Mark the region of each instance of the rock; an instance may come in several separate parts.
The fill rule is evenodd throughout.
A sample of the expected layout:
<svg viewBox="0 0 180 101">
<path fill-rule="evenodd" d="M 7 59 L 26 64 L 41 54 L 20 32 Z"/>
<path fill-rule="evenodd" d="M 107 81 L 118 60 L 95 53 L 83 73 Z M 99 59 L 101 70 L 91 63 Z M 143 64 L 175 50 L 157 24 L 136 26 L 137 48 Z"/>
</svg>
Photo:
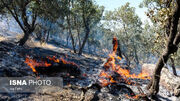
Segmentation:
<svg viewBox="0 0 180 101">
<path fill-rule="evenodd" d="M 0 101 L 9 101 L 10 99 L 10 97 L 9 96 L 0 94 Z"/>
<path fill-rule="evenodd" d="M 147 73 L 151 76 L 152 76 L 156 65 L 154 64 L 143 64 L 142 67 L 142 73 Z"/>
<path fill-rule="evenodd" d="M 96 91 L 91 89 L 90 89 L 85 93 L 84 97 L 84 101 L 91 101 L 95 96 Z"/>
<path fill-rule="evenodd" d="M 110 90 L 106 87 L 103 87 L 101 90 L 101 92 L 106 93 L 110 92 L 108 91 Z"/>
<path fill-rule="evenodd" d="M 174 91 L 174 95 L 178 97 L 180 97 L 180 84 L 176 86 Z"/>
<path fill-rule="evenodd" d="M 180 86 L 180 77 L 175 76 L 171 73 L 169 71 L 167 68 L 163 68 L 162 72 L 161 73 L 161 77 L 160 84 L 166 88 L 168 90 L 173 91 L 177 90 L 176 91 L 178 90 L 177 87 L 179 84 Z"/>
<path fill-rule="evenodd" d="M 121 101 L 121 98 L 119 98 L 109 93 L 99 93 L 98 96 L 99 100 L 98 98 L 98 101 Z M 128 100 L 123 100 L 126 101 Z M 97 100 L 96 99 L 96 101 L 97 101 Z"/>
<path fill-rule="evenodd" d="M 41 86 L 39 87 L 37 92 L 49 95 L 50 94 L 55 93 L 59 91 L 64 90 L 62 88 L 54 86 Z"/>
<path fill-rule="evenodd" d="M 83 99 L 84 95 L 84 94 L 83 92 L 79 90 L 66 89 L 62 89 L 60 90 L 55 92 L 53 91 L 48 92 L 44 93 L 34 94 L 29 97 L 28 100 L 37 101 L 46 101 L 48 98 L 48 101 L 81 101 Z"/>
<path fill-rule="evenodd" d="M 178 76 L 174 76 L 167 68 L 163 68 L 161 72 L 161 74 L 160 85 L 161 85 L 169 91 L 174 93 L 175 95 L 179 95 L 180 93 L 180 77 Z M 143 64 L 142 67 L 142 71 L 143 73 L 147 73 L 151 76 L 152 76 L 155 68 L 155 64 Z"/>
</svg>

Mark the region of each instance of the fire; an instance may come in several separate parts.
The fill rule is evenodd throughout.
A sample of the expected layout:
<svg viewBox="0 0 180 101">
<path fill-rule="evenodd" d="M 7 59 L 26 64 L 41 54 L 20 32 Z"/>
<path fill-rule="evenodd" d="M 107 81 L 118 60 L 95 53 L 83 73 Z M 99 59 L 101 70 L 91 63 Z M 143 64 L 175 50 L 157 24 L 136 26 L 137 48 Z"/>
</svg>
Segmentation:
<svg viewBox="0 0 180 101">
<path fill-rule="evenodd" d="M 61 62 L 60 61 L 58 58 L 57 60 L 55 56 L 51 57 L 47 56 L 48 59 L 53 61 L 57 63 Z"/>
<path fill-rule="evenodd" d="M 27 56 L 25 62 L 28 66 L 30 66 L 33 72 L 37 73 L 36 69 L 34 68 L 37 67 L 42 66 L 47 67 L 51 66 L 51 64 L 46 62 L 47 61 L 43 62 L 42 61 L 38 62 L 35 60 L 29 58 L 31 57 Z"/>
<path fill-rule="evenodd" d="M 129 99 L 138 99 L 140 95 L 130 96 L 126 94 L 125 96 Z"/>
<path fill-rule="evenodd" d="M 102 71 L 99 76 L 101 77 L 100 80 L 100 82 L 104 82 L 102 84 L 102 86 L 106 86 L 112 83 L 113 83 L 117 82 L 110 76 L 112 75 L 110 75 L 104 71 Z M 104 79 L 106 78 L 110 79 L 108 80 Z"/>
<path fill-rule="evenodd" d="M 129 80 L 127 79 L 129 78 L 133 78 L 146 79 L 150 79 L 150 75 L 149 77 L 148 73 L 141 73 L 137 75 L 135 74 L 131 74 L 129 70 L 121 68 L 121 66 L 115 63 L 121 60 L 121 57 L 117 56 L 116 53 L 118 47 L 118 43 L 117 38 L 114 37 L 113 40 L 113 51 L 110 55 L 109 53 L 109 57 L 107 61 L 104 65 L 105 69 L 105 71 L 102 71 L 99 76 L 100 78 L 100 80 L 99 80 L 102 86 L 106 86 L 112 83 L 116 82 L 113 78 L 109 72 L 104 72 L 107 71 L 112 71 L 119 74 L 124 81 L 125 82 L 128 84 L 132 84 L 133 83 Z M 110 80 L 107 80 L 108 79 Z"/>
<path fill-rule="evenodd" d="M 41 61 L 43 60 L 39 61 L 32 59 L 28 56 L 27 56 L 25 60 L 25 63 L 31 68 L 33 72 L 38 73 L 36 69 L 36 67 L 48 67 L 52 65 L 52 64 L 46 61 Z M 52 57 L 47 56 L 46 58 L 49 60 L 54 62 L 57 63 L 69 64 L 79 67 L 78 65 L 73 62 L 66 61 L 66 60 L 62 58 L 58 59 L 54 56 Z"/>
<path fill-rule="evenodd" d="M 69 64 L 79 67 L 78 65 L 73 62 L 68 61 L 62 58 L 62 57 L 59 59 L 58 60 L 55 56 L 51 57 L 47 56 L 48 59 L 54 61 L 55 63 L 59 63 L 62 62 L 64 64 Z M 67 58 L 67 54 L 65 57 Z"/>
</svg>

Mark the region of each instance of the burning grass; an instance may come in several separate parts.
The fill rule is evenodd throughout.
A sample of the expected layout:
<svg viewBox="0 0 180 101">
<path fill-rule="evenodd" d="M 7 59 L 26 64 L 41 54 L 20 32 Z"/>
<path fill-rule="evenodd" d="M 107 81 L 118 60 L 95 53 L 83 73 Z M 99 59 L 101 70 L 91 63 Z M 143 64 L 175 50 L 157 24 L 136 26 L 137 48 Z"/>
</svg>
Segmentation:
<svg viewBox="0 0 180 101">
<path fill-rule="evenodd" d="M 144 79 L 142 80 L 150 79 L 150 76 L 146 73 L 132 74 L 128 69 L 121 67 L 121 57 L 117 56 L 116 53 L 118 46 L 117 39 L 115 38 L 113 39 L 114 41 L 113 51 L 110 55 L 109 53 L 109 57 L 107 61 L 104 65 L 104 69 L 100 72 L 99 77 L 99 82 L 101 87 L 104 87 L 110 85 L 124 83 L 130 85 L 136 85 L 136 82 L 133 80 L 131 79 Z M 37 74 L 51 74 L 55 72 L 65 72 L 62 70 L 67 70 L 66 73 L 70 74 L 70 75 L 74 73 L 75 75 L 80 74 L 79 69 L 78 71 L 79 66 L 73 62 L 68 61 L 63 58 L 56 58 L 55 56 L 51 57 L 47 56 L 46 58 L 42 59 L 33 59 L 28 56 L 27 55 L 25 62 L 30 68 L 31 66 L 32 71 Z M 132 94 L 134 95 L 125 95 L 127 98 L 132 99 L 138 99 L 139 97 L 139 95 L 138 95 Z M 82 75 L 85 77 L 88 75 L 84 74 Z M 128 88 L 127 86 L 126 88 Z"/>
<path fill-rule="evenodd" d="M 103 86 L 107 86 L 109 84 L 117 82 L 117 80 L 116 82 L 112 76 L 114 73 L 119 74 L 119 75 L 121 78 L 122 79 L 128 84 L 132 84 L 132 82 L 128 80 L 129 78 L 134 79 L 150 79 L 150 75 L 149 77 L 148 73 L 141 73 L 137 75 L 135 74 L 131 74 L 129 70 L 128 69 L 120 68 L 122 67 L 118 64 L 116 64 L 116 62 L 121 60 L 120 57 L 116 56 L 114 52 L 113 53 L 109 55 L 109 58 L 107 62 L 106 62 L 104 66 L 105 70 L 101 71 L 100 75 L 98 76 L 100 76 L 100 80 L 99 80 L 102 85 Z"/>
<path fill-rule="evenodd" d="M 121 61 L 121 57 L 117 56 L 116 53 L 118 47 L 118 43 L 116 38 L 113 38 L 114 42 L 113 51 L 110 55 L 109 53 L 109 57 L 107 61 L 104 65 L 105 70 L 101 71 L 100 75 L 98 76 L 100 76 L 100 80 L 99 80 L 102 85 L 103 86 L 107 86 L 109 84 L 114 83 L 116 82 L 112 76 L 113 72 L 114 73 L 120 74 L 118 75 L 123 79 L 124 79 L 127 84 L 132 84 L 131 81 L 128 80 L 128 78 L 134 79 L 138 78 L 136 79 L 150 79 L 150 75 L 149 77 L 148 73 L 141 73 L 137 75 L 135 74 L 131 74 L 129 70 L 127 69 L 122 68 L 120 65 L 121 64 L 117 64 Z M 107 80 L 108 79 L 110 80 Z"/>
<path fill-rule="evenodd" d="M 54 56 L 52 57 L 47 56 L 46 58 L 40 59 L 38 60 L 32 59 L 28 56 L 27 55 L 25 62 L 32 70 L 35 74 L 51 74 L 59 72 L 63 72 L 64 70 L 69 73 L 71 71 L 71 67 L 73 72 L 74 69 L 75 74 L 77 70 L 78 71 L 79 66 L 73 62 L 68 61 L 62 58 L 59 59 Z"/>
<path fill-rule="evenodd" d="M 131 85 L 136 85 L 136 82 L 131 80 L 132 79 L 142 79 L 144 80 L 152 78 L 147 74 L 149 73 L 139 73 L 138 75 L 134 74 L 130 74 L 132 73 L 127 69 L 122 68 L 120 64 L 121 59 L 122 61 L 121 57 L 117 56 L 116 54 L 118 46 L 118 43 L 117 38 L 113 38 L 113 43 L 114 43 L 113 47 L 113 51 L 110 55 L 109 53 L 109 57 L 107 61 L 104 65 L 104 70 L 101 71 L 99 75 L 100 78 L 99 81 L 102 87 L 103 86 L 108 86 L 109 84 L 118 83 L 123 83 L 121 82 Z M 137 99 L 139 95 L 136 95 L 131 97 L 127 95 L 126 95 L 128 98 Z M 119 76 L 115 78 L 112 76 L 115 75 L 115 74 Z"/>
</svg>

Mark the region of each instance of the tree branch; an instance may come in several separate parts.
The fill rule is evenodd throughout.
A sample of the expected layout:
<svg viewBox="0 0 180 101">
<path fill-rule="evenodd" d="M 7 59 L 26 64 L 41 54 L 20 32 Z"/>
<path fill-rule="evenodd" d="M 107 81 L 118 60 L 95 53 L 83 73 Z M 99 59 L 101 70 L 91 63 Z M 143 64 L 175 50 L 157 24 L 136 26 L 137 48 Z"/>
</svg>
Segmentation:
<svg viewBox="0 0 180 101">
<path fill-rule="evenodd" d="M 153 76 L 152 80 L 149 84 L 150 90 L 150 96 L 151 94 L 152 98 L 156 98 L 155 96 L 158 92 L 159 91 L 159 87 L 160 77 L 162 69 L 163 68 L 165 63 L 167 62 L 170 55 L 171 54 L 175 52 L 177 52 L 178 49 L 177 44 L 178 46 L 178 42 L 176 41 L 177 43 L 175 44 L 174 45 L 174 40 L 179 40 L 180 40 L 180 39 L 177 39 L 179 35 L 176 33 L 178 33 L 178 29 L 177 31 L 180 15 L 180 0 L 176 0 L 176 8 L 172 17 L 172 19 L 170 33 L 167 43 L 169 43 L 166 46 L 166 48 L 164 52 L 160 58 L 159 59 L 156 65 L 156 66 Z"/>
<path fill-rule="evenodd" d="M 23 26 L 18 18 L 18 16 L 14 8 L 13 7 L 14 11 L 14 14 L 13 12 L 6 3 L 2 0 L 0 1 L 4 4 L 2 5 L 6 5 L 5 6 L 14 18 L 17 22 L 23 31 L 25 31 L 25 30 Z"/>
<path fill-rule="evenodd" d="M 172 26 L 171 27 L 169 39 L 168 42 L 169 40 L 169 44 L 173 44 L 173 42 L 177 34 L 177 30 L 180 16 L 180 6 L 179 8 L 180 4 L 180 0 L 177 0 L 176 4 L 176 8 L 172 19 L 172 25 L 171 23 Z"/>
<path fill-rule="evenodd" d="M 33 28 L 33 30 L 36 26 L 35 25 L 37 17 L 37 16 L 36 12 L 34 15 L 33 13 L 32 22 L 31 28 Z"/>
<path fill-rule="evenodd" d="M 21 15 L 22 21 L 23 19 L 24 26 L 28 28 L 28 29 L 31 28 L 31 27 L 28 22 L 28 19 L 26 13 L 26 4 L 22 4 L 21 7 L 22 14 Z M 27 29 L 26 28 L 26 30 L 27 30 Z"/>
<path fill-rule="evenodd" d="M 174 45 L 178 45 L 180 42 L 180 31 L 176 36 L 173 43 Z"/>
</svg>

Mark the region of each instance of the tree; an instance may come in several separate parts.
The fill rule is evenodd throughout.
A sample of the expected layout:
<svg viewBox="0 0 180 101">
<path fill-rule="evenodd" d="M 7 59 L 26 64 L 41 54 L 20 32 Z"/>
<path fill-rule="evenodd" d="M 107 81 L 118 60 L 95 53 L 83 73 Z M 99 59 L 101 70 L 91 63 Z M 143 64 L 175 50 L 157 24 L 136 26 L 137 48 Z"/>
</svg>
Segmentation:
<svg viewBox="0 0 180 101">
<path fill-rule="evenodd" d="M 89 53 L 93 53 L 93 54 L 96 53 L 96 47 L 99 47 L 100 46 L 100 40 L 98 39 L 98 30 L 99 30 L 99 27 L 95 28 L 91 30 L 92 33 L 90 34 L 87 42 L 87 45 L 88 45 L 88 50 L 89 50 Z M 94 50 L 92 51 L 92 49 Z M 94 46 L 94 47 L 93 46 Z M 93 48 L 92 47 L 93 47 Z"/>
<path fill-rule="evenodd" d="M 69 37 L 70 37 L 73 50 L 75 54 L 77 50 L 76 47 L 78 42 L 79 53 L 78 51 L 79 56 L 80 55 L 82 54 L 82 51 L 85 45 L 87 40 L 88 40 L 89 34 L 90 33 L 92 28 L 100 21 L 103 11 L 104 8 L 97 6 L 93 0 L 67 0 L 67 9 L 65 18 L 66 22 L 64 24 L 65 27 L 63 28 L 67 29 L 68 32 L 67 37 L 67 44 L 68 42 Z"/>
<path fill-rule="evenodd" d="M 138 55 L 140 56 L 138 57 L 143 58 L 142 63 L 146 63 L 149 62 L 147 63 L 152 62 L 150 63 L 157 61 L 151 58 L 156 57 L 156 53 L 154 48 L 158 47 L 160 47 L 155 45 L 156 39 L 156 34 L 155 34 L 157 26 L 151 25 L 150 24 L 148 21 L 145 21 L 144 26 L 142 31 L 143 35 L 142 33 L 141 46 L 140 45 L 141 49 L 141 54 Z"/>
<path fill-rule="evenodd" d="M 8 14 L 12 15 L 12 16 L 16 21 L 22 30 L 23 30 L 24 34 L 23 38 L 19 40 L 19 45 L 24 45 L 26 41 L 27 41 L 29 37 L 33 32 L 35 30 L 37 18 L 46 17 L 56 18 L 58 13 L 54 13 L 56 9 L 57 12 L 59 12 L 59 9 L 57 9 L 60 5 L 59 0 L 53 0 L 55 1 L 47 0 L 13 0 L 0 0 L 0 8 L 2 8 L 1 10 L 1 14 Z"/>
<path fill-rule="evenodd" d="M 67 22 L 69 34 L 71 38 L 72 45 L 73 47 L 74 53 L 76 53 L 76 50 L 74 38 L 72 32 L 71 20 L 73 16 L 71 10 L 72 12 L 71 8 L 73 7 L 73 0 L 68 0 L 68 13 L 66 17 L 67 17 Z"/>
<path fill-rule="evenodd" d="M 30 0 L 1 0 L 1 7 L 4 6 L 2 10 L 4 10 L 4 12 L 10 13 L 14 18 L 19 25 L 21 29 L 22 29 L 24 33 L 24 37 L 19 41 L 20 45 L 24 45 L 24 44 L 27 40 L 30 34 L 34 31 L 35 27 L 35 24 L 37 16 L 36 7 L 34 7 L 32 6 L 39 5 L 39 2 Z M 33 10 L 30 13 L 29 11 L 31 18 L 31 22 L 29 18 L 28 19 L 28 14 L 27 14 L 29 9 Z"/>
<path fill-rule="evenodd" d="M 101 20 L 101 17 L 103 13 L 104 7 L 100 7 L 94 4 L 93 1 L 89 0 L 80 0 L 80 2 L 79 2 L 81 6 L 80 7 L 82 19 L 85 32 L 85 34 L 84 38 L 82 42 L 82 44 L 79 49 L 79 53 L 77 54 L 81 55 L 84 47 L 89 36 L 91 29 L 92 28 Z"/>
<path fill-rule="evenodd" d="M 50 34 L 51 32 L 52 34 L 52 30 L 54 30 L 53 26 L 55 25 L 55 22 L 53 22 L 47 19 L 48 18 L 44 19 L 40 18 L 42 19 L 38 19 L 37 22 L 36 29 L 35 27 L 34 33 L 36 36 L 36 38 L 42 42 L 48 42 Z"/>
<path fill-rule="evenodd" d="M 171 23 L 173 12 L 175 8 L 175 0 L 163 0 L 159 1 L 151 0 L 144 0 L 140 6 L 143 7 L 147 7 L 148 9 L 147 15 L 151 20 L 152 21 L 154 26 L 156 26 L 155 30 L 156 36 L 154 41 L 155 45 L 154 43 L 153 53 L 158 55 L 158 57 L 166 46 L 166 42 L 168 38 L 170 31 Z M 176 76 L 175 69 L 174 67 L 180 65 L 179 60 L 180 62 L 180 51 L 179 51 L 174 54 L 171 55 L 171 58 L 173 58 L 169 60 L 167 64 L 171 65 L 172 69 L 173 67 L 174 73 Z"/>
<path fill-rule="evenodd" d="M 131 61 L 134 60 L 134 61 L 138 66 L 139 62 L 138 53 L 140 48 L 137 47 L 141 47 L 138 45 L 142 43 L 139 41 L 143 38 L 141 36 L 142 26 L 141 28 L 142 23 L 140 19 L 135 13 L 135 9 L 136 8 L 128 6 L 131 4 L 127 3 L 126 4 L 117 9 L 113 11 L 110 11 L 106 12 L 105 17 L 106 22 L 105 23 L 107 27 L 108 28 L 115 33 L 115 37 L 116 35 L 120 41 L 122 49 L 122 52 L 125 56 L 127 61 L 131 62 L 132 63 Z M 130 66 L 130 63 L 129 64 Z"/>
<path fill-rule="evenodd" d="M 178 49 L 178 45 L 180 41 L 180 34 L 178 29 L 180 14 L 180 0 L 170 1 L 171 2 L 158 2 L 159 6 L 160 4 L 160 9 L 157 9 L 160 11 L 157 14 L 161 13 L 160 10 L 161 12 L 164 8 L 162 7 L 170 7 L 166 9 L 171 9 L 172 16 L 171 14 L 167 14 L 167 18 L 168 20 L 164 22 L 160 22 L 162 23 L 166 23 L 161 25 L 165 25 L 166 32 L 165 30 L 165 32 L 166 36 L 163 38 L 167 38 L 166 43 L 167 43 L 165 47 L 166 47 L 164 51 L 160 57 L 157 63 L 156 62 L 156 67 L 154 72 L 153 77 L 151 81 L 148 86 L 148 87 L 150 90 L 150 95 L 151 95 L 153 99 L 157 97 L 154 96 L 158 93 L 159 89 L 159 84 L 161 72 L 162 69 L 167 62 L 171 54 L 176 53 Z M 171 7 L 167 5 L 169 3 L 169 5 L 174 5 Z M 154 18 L 154 20 L 158 20 L 156 19 Z"/>
</svg>

